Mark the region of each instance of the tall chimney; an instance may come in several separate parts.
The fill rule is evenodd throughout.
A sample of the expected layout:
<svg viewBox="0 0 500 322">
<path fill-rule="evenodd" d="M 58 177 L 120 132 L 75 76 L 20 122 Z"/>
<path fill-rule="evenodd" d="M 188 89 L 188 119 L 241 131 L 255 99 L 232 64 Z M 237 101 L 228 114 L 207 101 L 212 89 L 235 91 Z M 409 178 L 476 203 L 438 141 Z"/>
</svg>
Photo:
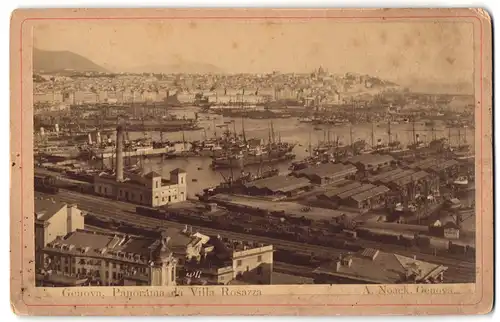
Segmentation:
<svg viewBox="0 0 500 322">
<path fill-rule="evenodd" d="M 116 180 L 120 182 L 121 181 L 123 181 L 123 139 L 124 137 L 123 128 L 120 124 L 117 128 L 116 135 Z"/>
</svg>

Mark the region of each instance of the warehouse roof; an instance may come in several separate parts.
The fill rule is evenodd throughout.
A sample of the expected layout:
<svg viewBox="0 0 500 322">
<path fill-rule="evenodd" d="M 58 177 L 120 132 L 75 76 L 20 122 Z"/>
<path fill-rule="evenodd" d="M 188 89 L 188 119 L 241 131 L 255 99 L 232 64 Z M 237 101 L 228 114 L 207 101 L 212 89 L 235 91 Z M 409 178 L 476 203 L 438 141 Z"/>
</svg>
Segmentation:
<svg viewBox="0 0 500 322">
<path fill-rule="evenodd" d="M 315 167 L 311 167 L 297 171 L 295 174 L 297 176 L 305 176 L 310 177 L 308 176 L 330 177 L 338 177 L 345 176 L 357 172 L 357 168 L 351 165 L 327 163 L 319 165 Z"/>
<path fill-rule="evenodd" d="M 308 179 L 304 178 L 299 178 L 291 176 L 275 176 L 271 177 L 258 180 L 251 182 L 245 183 L 245 187 L 249 188 L 251 187 L 259 189 L 268 189 L 274 192 L 280 191 L 283 192 L 287 192 L 306 187 L 311 184 Z"/>
<path fill-rule="evenodd" d="M 404 186 L 412 182 L 412 181 L 415 182 L 428 176 L 430 175 L 426 172 L 424 171 L 420 171 L 418 172 L 417 172 L 407 176 L 399 178 L 396 180 L 392 181 L 392 183 L 397 185 L 398 186 Z"/>
<path fill-rule="evenodd" d="M 329 198 L 333 197 L 350 190 L 360 187 L 362 184 L 358 182 L 354 182 L 347 185 L 341 187 L 337 187 L 334 189 L 328 190 L 324 193 L 322 195 L 328 198 Z"/>
<path fill-rule="evenodd" d="M 405 170 L 398 168 L 396 169 L 378 174 L 367 178 L 366 180 L 371 183 L 378 181 L 386 177 L 387 177 L 401 173 Z"/>
<path fill-rule="evenodd" d="M 339 198 L 341 199 L 345 199 L 365 191 L 370 190 L 376 187 L 375 185 L 369 184 L 364 184 L 359 187 L 345 192 L 338 195 Z"/>
<path fill-rule="evenodd" d="M 389 191 L 389 188 L 388 188 L 384 186 L 377 186 L 371 189 L 357 194 L 350 197 L 351 198 L 358 202 L 370 199 L 371 198 L 378 196 Z"/>
<path fill-rule="evenodd" d="M 447 161 L 437 164 L 436 166 L 428 170 L 431 170 L 437 172 L 442 171 L 454 166 L 458 165 L 458 162 L 455 160 L 447 160 Z"/>
<path fill-rule="evenodd" d="M 432 166 L 438 164 L 440 161 L 434 158 L 430 158 L 428 159 L 420 160 L 411 164 L 408 165 L 408 168 L 413 169 L 418 169 L 416 168 L 422 169 L 426 169 L 430 166 Z"/>
<path fill-rule="evenodd" d="M 385 184 L 392 182 L 400 178 L 408 176 L 416 172 L 412 170 L 405 170 L 405 171 L 397 173 L 393 175 L 385 177 L 380 180 L 379 181 Z"/>
</svg>

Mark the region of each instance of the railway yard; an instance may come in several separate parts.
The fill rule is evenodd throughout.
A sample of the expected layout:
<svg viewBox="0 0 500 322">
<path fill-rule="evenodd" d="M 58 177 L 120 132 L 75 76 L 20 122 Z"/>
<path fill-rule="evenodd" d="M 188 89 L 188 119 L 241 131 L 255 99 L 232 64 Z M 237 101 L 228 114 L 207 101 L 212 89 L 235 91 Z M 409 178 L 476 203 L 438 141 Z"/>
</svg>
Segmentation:
<svg viewBox="0 0 500 322">
<path fill-rule="evenodd" d="M 374 240 L 347 237 L 340 234 L 326 236 L 323 243 L 320 237 L 305 243 L 304 240 L 293 240 L 290 234 L 277 235 L 273 237 L 269 237 L 264 234 L 243 228 L 239 232 L 231 231 L 237 226 L 245 228 L 244 219 L 240 218 L 240 224 L 217 229 L 187 217 L 179 216 L 168 218 L 155 217 L 150 214 L 146 215 L 137 214 L 137 205 L 126 202 L 113 200 L 61 189 L 57 195 L 36 192 L 38 197 L 53 198 L 63 202 L 78 204 L 79 208 L 86 212 L 86 225 L 93 229 L 118 231 L 119 232 L 142 234 L 168 227 L 181 228 L 188 224 L 195 230 L 214 236 L 219 235 L 225 238 L 272 244 L 275 248 L 275 270 L 298 275 L 309 276 L 318 265 L 334 258 L 347 251 L 355 251 L 363 248 L 374 247 L 410 257 L 415 256 L 419 259 L 447 266 L 448 270 L 445 276 L 445 282 L 461 283 L 472 282 L 475 274 L 475 258 L 469 254 L 456 254 L 441 250 L 426 252 L 418 248 L 398 245 L 390 241 L 381 244 L 380 239 Z M 200 206 L 190 201 L 192 209 Z M 313 230 L 313 234 L 318 232 Z"/>
</svg>

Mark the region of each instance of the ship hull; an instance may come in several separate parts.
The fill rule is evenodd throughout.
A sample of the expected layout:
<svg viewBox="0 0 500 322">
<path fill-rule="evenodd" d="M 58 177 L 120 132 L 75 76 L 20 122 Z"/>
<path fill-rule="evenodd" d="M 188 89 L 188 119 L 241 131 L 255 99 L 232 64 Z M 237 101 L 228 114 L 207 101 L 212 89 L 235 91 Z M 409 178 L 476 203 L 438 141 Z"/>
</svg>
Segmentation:
<svg viewBox="0 0 500 322">
<path fill-rule="evenodd" d="M 235 160 L 223 159 L 217 160 L 213 160 L 211 166 L 213 169 L 236 168 L 243 168 L 246 166 L 277 163 L 292 160 L 296 157 L 292 154 L 286 154 L 279 156 L 268 156 L 264 157 L 256 156 L 250 156 L 242 158 Z"/>
</svg>

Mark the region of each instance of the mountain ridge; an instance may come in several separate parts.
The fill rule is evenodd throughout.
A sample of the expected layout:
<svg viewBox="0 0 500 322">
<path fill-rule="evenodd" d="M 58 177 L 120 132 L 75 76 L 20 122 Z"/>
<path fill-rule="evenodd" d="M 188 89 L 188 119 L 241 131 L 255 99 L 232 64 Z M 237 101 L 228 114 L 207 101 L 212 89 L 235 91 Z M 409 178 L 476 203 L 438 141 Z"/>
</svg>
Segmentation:
<svg viewBox="0 0 500 322">
<path fill-rule="evenodd" d="M 70 51 L 50 51 L 33 48 L 33 70 L 39 72 L 41 71 L 46 72 L 54 72 L 66 70 L 74 70 L 80 72 L 109 72 L 107 69 L 95 63 L 89 59 L 83 56 Z"/>
</svg>

